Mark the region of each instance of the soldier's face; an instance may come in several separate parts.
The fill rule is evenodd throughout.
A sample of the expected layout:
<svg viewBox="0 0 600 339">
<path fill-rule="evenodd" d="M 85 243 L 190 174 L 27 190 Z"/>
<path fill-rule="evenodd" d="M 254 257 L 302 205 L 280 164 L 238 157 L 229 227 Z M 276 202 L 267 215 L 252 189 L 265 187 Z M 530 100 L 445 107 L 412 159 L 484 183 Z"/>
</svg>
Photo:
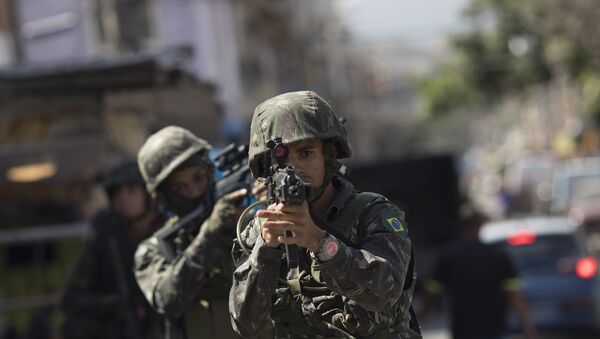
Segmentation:
<svg viewBox="0 0 600 339">
<path fill-rule="evenodd" d="M 111 205 L 114 211 L 121 216 L 128 218 L 134 218 L 144 214 L 146 207 L 146 193 L 144 187 L 139 184 L 123 184 L 116 188 L 116 189 L 112 196 Z"/>
<path fill-rule="evenodd" d="M 201 165 L 195 165 L 173 172 L 167 179 L 167 185 L 170 190 L 186 198 L 191 199 L 197 198 L 203 195 L 207 190 L 209 181 L 208 172 L 205 166 Z"/>
<path fill-rule="evenodd" d="M 321 139 L 311 139 L 289 145 L 289 161 L 295 168 L 296 174 L 312 187 L 320 187 L 323 183 L 325 171 L 325 160 L 323 152 L 323 145 Z"/>
</svg>

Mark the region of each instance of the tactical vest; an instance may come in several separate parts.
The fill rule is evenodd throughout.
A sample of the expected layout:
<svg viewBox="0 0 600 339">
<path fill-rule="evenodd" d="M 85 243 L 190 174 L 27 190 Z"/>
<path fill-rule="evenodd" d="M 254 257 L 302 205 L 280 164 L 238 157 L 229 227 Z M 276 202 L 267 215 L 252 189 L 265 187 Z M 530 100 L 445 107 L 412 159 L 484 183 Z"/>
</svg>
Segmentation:
<svg viewBox="0 0 600 339">
<path fill-rule="evenodd" d="M 276 338 L 385 338 L 420 338 L 420 331 L 415 314 L 411 306 L 406 310 L 401 310 L 402 302 L 395 309 L 381 313 L 367 312 L 351 300 L 345 297 L 332 293 L 321 279 L 320 272 L 316 269 L 316 264 L 306 251 L 300 251 L 301 261 L 300 273 L 296 281 L 281 281 L 277 288 L 271 316 L 274 322 Z M 353 199 L 332 222 L 328 223 L 322 220 L 314 220 L 321 225 L 326 225 L 325 229 L 345 244 L 355 248 L 359 248 L 359 239 L 364 236 L 358 228 L 364 210 L 367 205 L 382 196 L 374 193 L 363 192 L 357 194 Z M 363 323 L 361 330 L 369 335 L 352 335 L 345 329 L 334 325 L 326 319 L 336 312 L 344 314 L 353 312 L 357 322 Z M 414 271 L 414 256 L 411 249 L 411 258 L 404 286 L 403 297 L 408 298 L 412 295 L 416 278 Z M 411 315 L 409 324 L 399 322 L 398 314 L 409 311 Z M 285 276 L 287 268 L 283 264 L 281 275 Z M 321 309 L 324 304 L 328 306 Z M 400 333 L 408 331 L 411 333 Z"/>
<path fill-rule="evenodd" d="M 209 271 L 209 278 L 199 295 L 195 296 L 195 300 L 181 318 L 166 318 L 166 339 L 175 339 L 212 338 L 217 339 L 240 339 L 232 328 L 228 308 L 228 299 L 229 289 L 225 287 L 230 286 L 233 272 L 233 265 L 228 255 L 224 259 L 220 270 Z M 188 247 L 198 231 L 191 228 L 182 228 L 170 245 L 179 258 L 184 251 Z M 177 222 L 177 218 L 175 217 L 168 221 L 170 226 Z"/>
</svg>

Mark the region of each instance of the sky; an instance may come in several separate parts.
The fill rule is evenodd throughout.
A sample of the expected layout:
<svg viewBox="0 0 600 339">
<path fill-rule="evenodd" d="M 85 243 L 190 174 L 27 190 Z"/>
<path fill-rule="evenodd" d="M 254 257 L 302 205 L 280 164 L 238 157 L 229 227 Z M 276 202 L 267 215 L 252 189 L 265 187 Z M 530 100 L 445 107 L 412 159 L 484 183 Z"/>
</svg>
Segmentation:
<svg viewBox="0 0 600 339">
<path fill-rule="evenodd" d="M 337 2 L 342 19 L 353 35 L 361 42 L 371 42 L 397 40 L 421 49 L 435 49 L 441 46 L 449 32 L 460 30 L 462 21 L 460 14 L 470 1 L 466 0 L 338 0 Z"/>
</svg>

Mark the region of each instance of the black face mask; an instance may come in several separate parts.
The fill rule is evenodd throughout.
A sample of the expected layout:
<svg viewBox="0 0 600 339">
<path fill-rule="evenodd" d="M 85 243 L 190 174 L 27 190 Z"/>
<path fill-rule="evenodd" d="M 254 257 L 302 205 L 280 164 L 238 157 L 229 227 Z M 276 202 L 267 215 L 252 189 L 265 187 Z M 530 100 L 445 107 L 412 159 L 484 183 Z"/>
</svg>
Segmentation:
<svg viewBox="0 0 600 339">
<path fill-rule="evenodd" d="M 196 198 L 187 198 L 177 193 L 170 190 L 165 190 L 165 201 L 169 209 L 176 213 L 180 218 L 183 217 L 202 205 L 209 210 L 213 208 L 214 202 L 214 190 L 212 187 L 210 190 L 201 196 Z"/>
<path fill-rule="evenodd" d="M 167 208 L 181 218 L 198 208 L 198 207 L 203 206 L 209 213 L 215 202 L 215 186 L 213 178 L 214 174 L 214 169 L 213 165 L 208 158 L 201 154 L 198 153 L 193 155 L 187 160 L 176 168 L 174 171 L 179 171 L 192 166 L 201 165 L 205 167 L 210 182 L 209 187 L 209 191 L 199 197 L 193 198 L 187 198 L 169 189 L 167 185 L 162 184 L 159 188 L 160 191 L 164 192 L 164 202 Z"/>
</svg>

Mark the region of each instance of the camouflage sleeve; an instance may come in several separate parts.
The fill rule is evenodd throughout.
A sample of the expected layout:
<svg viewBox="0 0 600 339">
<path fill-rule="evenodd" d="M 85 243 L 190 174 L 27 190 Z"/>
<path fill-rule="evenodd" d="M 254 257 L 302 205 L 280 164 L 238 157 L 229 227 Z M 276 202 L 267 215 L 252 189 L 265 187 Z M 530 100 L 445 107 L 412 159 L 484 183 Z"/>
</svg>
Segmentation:
<svg viewBox="0 0 600 339">
<path fill-rule="evenodd" d="M 135 275 L 141 290 L 152 307 L 160 313 L 175 317 L 181 316 L 200 293 L 208 275 L 222 264 L 221 258 L 227 255 L 231 237 L 226 234 L 226 230 L 232 230 L 235 221 L 233 209 L 233 204 L 220 200 L 215 206 L 210 217 L 202 223 L 199 233 L 191 243 L 175 261 L 171 263 L 166 260 L 159 250 L 157 239 L 153 237 L 145 241 L 138 247 L 135 257 Z M 221 245 L 227 237 L 227 250 Z"/>
<path fill-rule="evenodd" d="M 264 328 L 270 318 L 272 303 L 272 296 L 275 292 L 282 256 L 282 251 L 266 245 L 260 235 L 260 223 L 252 221 L 243 233 L 243 242 L 253 249 L 245 261 L 235 260 L 240 262 L 233 275 L 233 283 L 229 297 L 229 308 L 234 330 L 243 337 L 256 337 Z M 238 253 L 234 247 L 234 254 Z"/>
<path fill-rule="evenodd" d="M 135 274 L 137 282 L 149 303 L 157 312 L 174 317 L 178 317 L 182 315 L 200 292 L 205 281 L 205 273 L 214 260 L 209 260 L 214 253 L 209 238 L 205 237 L 200 233 L 181 256 L 171 263 L 166 260 L 159 249 L 157 239 L 153 237 L 139 245 L 135 256 Z"/>
<path fill-rule="evenodd" d="M 102 301 L 108 295 L 102 292 L 102 287 L 98 285 L 98 270 L 102 265 L 98 250 L 98 238 L 92 238 L 86 242 L 82 251 L 76 263 L 71 272 L 68 280 L 64 288 L 64 292 L 61 302 L 63 308 L 66 313 L 80 316 L 87 315 L 93 316 L 101 313 L 104 309 Z"/>
<path fill-rule="evenodd" d="M 340 248 L 334 257 L 326 262 L 318 263 L 316 267 L 324 277 L 328 287 L 333 291 L 351 299 L 367 310 L 372 311 L 386 311 L 395 305 L 401 296 L 411 256 L 411 244 L 408 238 L 406 225 L 403 219 L 403 213 L 394 205 L 383 199 L 378 199 L 366 207 L 359 221 L 358 230 L 363 233 L 360 248 L 353 248 L 340 241 Z"/>
</svg>

